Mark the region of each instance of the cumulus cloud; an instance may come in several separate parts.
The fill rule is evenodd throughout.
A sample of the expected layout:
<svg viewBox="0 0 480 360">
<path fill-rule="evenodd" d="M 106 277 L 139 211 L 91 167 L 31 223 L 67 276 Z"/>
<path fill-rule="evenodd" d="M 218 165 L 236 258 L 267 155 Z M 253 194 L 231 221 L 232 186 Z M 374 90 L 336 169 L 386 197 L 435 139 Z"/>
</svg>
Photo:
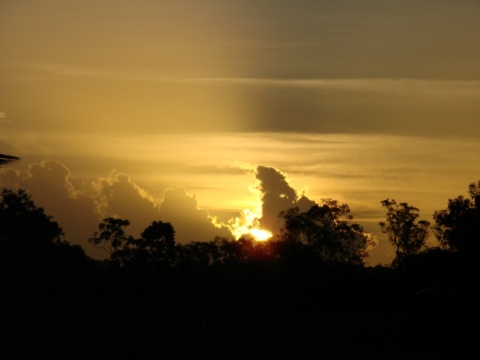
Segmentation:
<svg viewBox="0 0 480 360">
<path fill-rule="evenodd" d="M 158 207 L 151 196 L 131 179 L 129 175 L 113 171 L 109 176 L 96 179 L 91 184 L 95 191 L 93 198 L 97 207 L 97 211 L 102 218 L 111 216 L 124 219 L 128 219 L 130 223 L 128 230 L 133 236 L 137 236 L 153 221 L 159 218 Z"/>
<path fill-rule="evenodd" d="M 259 229 L 270 231 L 274 235 L 279 233 L 283 223 L 279 216 L 280 212 L 296 206 L 302 211 L 307 210 L 316 203 L 292 186 L 286 174 L 272 167 L 260 166 L 242 168 L 248 173 L 254 176 L 256 183 L 251 188 L 258 197 L 257 207 L 253 209 L 240 209 L 237 216 L 231 219 L 227 224 L 218 222 L 216 217 L 206 209 L 201 207 L 195 193 L 189 193 L 183 188 L 169 188 L 164 191 L 162 200 L 156 200 L 127 174 L 114 171 L 107 176 L 96 178 L 92 180 L 75 178 L 67 167 L 58 161 L 51 160 L 30 164 L 25 171 L 3 168 L 0 172 L 0 187 L 14 189 L 25 189 L 32 197 L 37 206 L 41 207 L 64 229 L 66 239 L 73 244 L 81 245 L 90 257 L 105 258 L 106 254 L 90 245 L 87 240 L 98 228 L 98 224 L 105 218 L 110 216 L 130 220 L 130 225 L 126 230 L 132 236 L 139 237 L 141 232 L 154 221 L 162 221 L 171 223 L 175 229 L 177 243 L 184 244 L 194 241 L 210 241 L 219 236 L 232 239 Z"/>
<path fill-rule="evenodd" d="M 311 200 L 290 185 L 287 178 L 287 175 L 272 167 L 268 167 L 260 165 L 256 166 L 252 166 L 248 164 L 238 163 L 237 166 L 250 174 L 254 175 L 257 181 L 250 189 L 257 197 L 257 207 L 249 209 L 244 209 L 235 217 L 229 220 L 229 227 L 237 239 L 243 236 L 252 235 L 258 239 L 263 240 L 267 238 L 268 232 L 272 236 L 278 235 L 283 225 L 283 221 L 279 216 L 281 212 L 289 209 L 293 207 L 298 207 L 302 211 L 306 211 L 316 203 Z"/>
<path fill-rule="evenodd" d="M 229 229 L 223 224 L 214 225 L 216 219 L 209 215 L 208 211 L 199 207 L 195 194 L 191 195 L 183 188 L 169 189 L 164 193 L 164 197 L 160 204 L 156 203 L 148 192 L 135 183 L 128 174 L 113 172 L 107 176 L 88 181 L 84 179 L 73 179 L 69 169 L 64 165 L 54 160 L 31 164 L 23 171 L 5 168 L 0 173 L 0 187 L 11 189 L 25 189 L 31 196 L 36 205 L 43 208 L 64 230 L 66 239 L 73 244 L 79 244 L 86 250 L 87 254 L 95 258 L 102 258 L 107 255 L 88 244 L 88 239 L 98 228 L 98 224 L 106 217 L 111 216 L 129 220 L 131 225 L 125 230 L 134 237 L 138 237 L 142 231 L 154 221 L 171 222 L 176 231 L 176 239 L 180 244 L 192 241 L 211 241 L 216 236 L 232 237 Z"/>
<path fill-rule="evenodd" d="M 248 172 L 254 174 L 257 180 L 257 184 L 251 189 L 257 193 L 259 200 L 259 209 L 245 209 L 238 218 L 232 219 L 230 224 L 233 231 L 240 230 L 250 234 L 252 229 L 264 229 L 269 231 L 274 235 L 279 234 L 283 225 L 283 221 L 279 216 L 280 213 L 294 207 L 298 207 L 301 212 L 309 210 L 316 202 L 308 198 L 306 194 L 294 188 L 291 184 L 287 174 L 275 168 L 259 165 L 254 169 L 244 165 L 243 168 Z M 367 251 L 371 253 L 379 244 L 379 240 L 376 235 L 369 233 L 365 233 L 368 239 L 368 246 Z M 237 238 L 242 234 L 238 231 L 236 231 Z"/>
<path fill-rule="evenodd" d="M 261 227 L 267 229 L 275 234 L 279 232 L 283 224 L 279 216 L 280 212 L 296 206 L 302 211 L 306 211 L 316 203 L 301 194 L 289 184 L 287 175 L 272 167 L 258 166 L 255 176 L 258 181 L 257 187 L 261 194 L 262 216 L 259 220 Z"/>
<path fill-rule="evenodd" d="M 193 241 L 208 241 L 213 240 L 215 236 L 231 237 L 229 230 L 221 224 L 214 226 L 214 218 L 210 216 L 208 210 L 200 208 L 195 194 L 190 194 L 183 188 L 170 188 L 165 191 L 161 201 L 158 205 L 151 195 L 137 184 L 126 174 L 113 172 L 109 177 L 99 178 L 91 183 L 97 192 L 94 198 L 98 211 L 102 217 L 112 216 L 130 220 L 128 231 L 134 236 L 138 237 L 142 231 L 154 221 L 170 222 L 175 230 L 177 243 L 187 243 Z"/>
<path fill-rule="evenodd" d="M 195 194 L 188 194 L 184 188 L 172 188 L 165 191 L 163 201 L 160 207 L 160 218 L 164 221 L 170 222 L 175 227 L 177 243 L 187 243 L 193 241 L 209 241 L 213 240 L 215 236 L 220 236 L 230 238 L 232 237 L 231 233 L 227 227 L 222 224 L 215 225 L 215 218 L 209 215 L 208 210 L 200 208 Z"/>
</svg>

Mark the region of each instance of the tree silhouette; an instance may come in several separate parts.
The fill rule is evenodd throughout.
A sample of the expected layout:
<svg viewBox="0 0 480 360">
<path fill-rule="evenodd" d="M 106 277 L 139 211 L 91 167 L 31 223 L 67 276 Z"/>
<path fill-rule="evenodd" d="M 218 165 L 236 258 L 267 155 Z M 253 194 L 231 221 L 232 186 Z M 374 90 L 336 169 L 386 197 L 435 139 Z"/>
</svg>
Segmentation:
<svg viewBox="0 0 480 360">
<path fill-rule="evenodd" d="M 434 216 L 435 223 L 434 230 L 435 235 L 442 246 L 454 251 L 459 251 L 465 254 L 477 254 L 480 249 L 480 180 L 476 183 L 470 183 L 468 190 L 471 199 L 460 196 L 448 200 L 448 205 L 446 209 L 435 211 Z"/>
<path fill-rule="evenodd" d="M 175 261 L 175 231 L 173 227 L 170 223 L 159 221 L 153 221 L 141 234 L 141 238 L 130 242 L 133 247 L 134 256 L 140 257 L 151 264 L 162 263 L 172 265 Z"/>
<path fill-rule="evenodd" d="M 466 276 L 458 269 L 457 259 L 463 260 L 459 253 L 437 248 L 419 252 L 420 240 L 428 233 L 427 222 L 416 222 L 419 209 L 387 199 L 383 202 L 389 211 L 383 229 L 398 230 L 398 251 L 414 255 L 405 257 L 401 267 L 360 267 L 368 245 L 368 238 L 359 225 L 352 223 L 348 205 L 329 199 L 302 213 L 296 207 L 281 213 L 286 224 L 278 240 L 259 242 L 247 237 L 235 241 L 218 237 L 209 242 L 193 242 L 183 245 L 175 244 L 175 231 L 170 223 L 155 220 L 136 239 L 126 234 L 127 220 L 110 217 L 104 219 L 89 241 L 95 246 L 103 248 L 112 257 L 108 263 L 87 262 L 64 241 L 62 229 L 34 203 L 25 191 L 3 190 L 0 202 L 0 262 L 3 308 L 12 313 L 6 328 L 17 331 L 7 339 L 24 339 L 17 319 L 28 320 L 44 331 L 30 332 L 31 326 L 24 326 L 31 334 L 27 340 L 35 339 L 38 349 L 62 347 L 66 358 L 78 349 L 68 340 L 72 335 L 93 344 L 86 353 L 94 357 L 108 345 L 131 357 L 163 357 L 174 354 L 179 348 L 177 340 L 194 331 L 202 331 L 201 357 L 216 356 L 214 339 L 224 335 L 225 344 L 240 348 L 231 339 L 250 345 L 251 335 L 261 333 L 267 344 L 275 344 L 271 351 L 277 357 L 283 355 L 277 343 L 295 344 L 295 356 L 300 348 L 317 354 L 315 326 L 327 340 L 327 354 L 339 352 L 337 344 L 352 341 L 346 357 L 372 358 L 376 353 L 363 354 L 362 346 L 373 336 L 380 336 L 382 353 L 395 349 L 399 338 L 405 339 L 400 356 L 407 358 L 442 348 L 432 344 L 446 338 L 457 347 L 465 342 L 452 340 L 462 326 L 463 319 L 472 319 L 472 310 L 477 308 L 473 289 L 478 288 L 478 271 Z M 478 210 L 479 183 L 470 187 L 472 198 L 460 214 Z M 235 318 L 235 337 L 231 336 L 232 326 L 227 328 L 208 326 L 199 330 L 198 323 L 205 324 L 212 313 L 219 327 Z M 150 338 L 159 339 L 156 347 L 147 347 L 148 352 L 142 352 Z M 97 330 L 98 324 L 88 319 L 100 319 L 102 331 Z M 409 241 L 399 242 L 404 234 Z M 52 335 L 60 341 L 52 344 Z M 229 349 L 222 344 L 223 355 Z M 81 318 L 81 326 L 77 326 L 76 319 Z M 38 313 L 30 310 L 33 303 Z M 99 333 L 103 341 L 98 345 Z"/>
<path fill-rule="evenodd" d="M 214 264 L 229 264 L 238 262 L 241 258 L 240 247 L 239 243 L 235 240 L 231 240 L 221 237 L 215 237 L 213 241 L 212 240 L 212 244 L 214 251 Z"/>
<path fill-rule="evenodd" d="M 94 232 L 93 236 L 87 240 L 96 247 L 103 249 L 106 253 L 110 255 L 111 259 L 123 263 L 130 253 L 130 243 L 132 242 L 132 238 L 126 235 L 125 229 L 130 223 L 128 220 L 111 217 L 107 217 L 98 226 L 100 232 Z"/>
<path fill-rule="evenodd" d="M 365 233 L 361 225 L 350 222 L 353 218 L 350 214 L 350 207 L 346 204 L 339 204 L 338 201 L 330 199 L 323 199 L 321 204 L 317 204 L 313 206 L 306 212 L 300 213 L 299 208 L 295 207 L 279 214 L 284 219 L 285 223 L 281 236 L 284 241 L 296 243 L 302 243 L 312 247 L 320 258 L 327 262 L 363 265 L 363 260 L 367 255 L 367 251 L 370 241 L 368 237 Z"/>
<path fill-rule="evenodd" d="M 56 244 L 64 243 L 63 236 L 64 234 L 57 222 L 53 221 L 51 216 L 46 215 L 43 208 L 36 206 L 31 197 L 23 188 L 16 191 L 5 189 L 1 192 L 0 203 L 0 240 L 3 246 L 21 251 L 32 251 L 41 250 Z"/>
<path fill-rule="evenodd" d="M 423 220 L 416 222 L 419 215 L 419 209 L 404 202 L 398 203 L 393 199 L 387 199 L 381 201 L 382 206 L 387 209 L 386 217 L 386 221 L 379 222 L 382 232 L 387 234 L 389 241 L 396 247 L 396 252 L 397 260 L 400 261 L 406 256 L 417 254 L 424 245 L 430 234 L 430 222 Z"/>
<path fill-rule="evenodd" d="M 81 270 L 87 263 L 87 258 L 82 248 L 78 245 L 72 245 L 65 240 L 63 231 L 57 222 L 53 221 L 51 216 L 46 215 L 43 208 L 36 206 L 28 193 L 22 189 L 16 191 L 4 189 L 0 196 L 0 267 L 3 279 L 9 278 L 11 287 L 21 287 L 26 284 L 34 284 L 37 290 L 48 284 L 48 294 L 51 295 L 55 291 L 60 289 L 57 282 L 67 280 L 69 276 Z M 7 290 L 3 289 L 6 295 Z"/>
<path fill-rule="evenodd" d="M 119 262 L 120 265 L 133 264 L 144 266 L 154 266 L 160 264 L 174 264 L 175 260 L 175 230 L 171 224 L 160 221 L 153 221 L 141 234 L 141 238 L 136 239 L 126 234 L 125 228 L 130 225 L 129 220 L 110 217 L 106 217 L 99 225 L 100 232 L 94 232 L 93 236 L 88 241 L 96 247 L 105 250 L 110 256 L 111 260 Z"/>
<path fill-rule="evenodd" d="M 208 242 L 201 242 L 196 241 L 183 245 L 177 246 L 177 253 L 178 259 L 177 265 L 180 267 L 192 269 L 204 269 L 221 263 L 220 253 L 220 249 L 214 241 Z"/>
</svg>

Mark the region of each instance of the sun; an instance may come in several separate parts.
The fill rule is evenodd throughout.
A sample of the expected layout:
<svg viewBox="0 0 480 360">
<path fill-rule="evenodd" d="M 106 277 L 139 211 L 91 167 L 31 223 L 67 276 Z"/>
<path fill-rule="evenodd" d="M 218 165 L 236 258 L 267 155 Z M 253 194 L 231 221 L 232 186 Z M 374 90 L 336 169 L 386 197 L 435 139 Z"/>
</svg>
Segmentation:
<svg viewBox="0 0 480 360">
<path fill-rule="evenodd" d="M 249 235 L 258 241 L 266 241 L 274 235 L 271 232 L 265 229 L 261 229 L 259 226 L 258 213 L 247 209 L 242 211 L 242 216 L 231 220 L 229 228 L 237 240 L 243 236 Z"/>
<path fill-rule="evenodd" d="M 250 237 L 257 241 L 266 241 L 274 236 L 268 229 L 263 229 L 260 223 L 260 219 L 262 218 L 262 199 L 261 194 L 258 189 L 258 187 L 251 187 L 250 191 L 256 194 L 257 202 L 256 206 L 252 209 L 243 209 L 238 216 L 229 220 L 229 224 L 228 227 L 236 239 L 237 240 L 244 236 Z"/>
<path fill-rule="evenodd" d="M 258 241 L 265 241 L 272 237 L 273 235 L 270 231 L 256 228 L 252 228 L 254 229 L 250 229 L 250 234 Z"/>
</svg>

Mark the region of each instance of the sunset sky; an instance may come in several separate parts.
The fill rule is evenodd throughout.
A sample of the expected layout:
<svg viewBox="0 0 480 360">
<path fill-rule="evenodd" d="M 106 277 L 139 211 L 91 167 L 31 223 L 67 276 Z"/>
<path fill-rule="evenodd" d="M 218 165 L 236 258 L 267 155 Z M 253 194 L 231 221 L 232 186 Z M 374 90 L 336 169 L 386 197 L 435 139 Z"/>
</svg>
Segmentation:
<svg viewBox="0 0 480 360">
<path fill-rule="evenodd" d="M 214 236 L 233 236 L 231 229 L 251 225 L 251 218 L 259 218 L 254 227 L 278 233 L 281 223 L 277 213 L 296 205 L 306 207 L 327 197 L 349 204 L 354 220 L 379 239 L 367 260 L 368 264 L 391 263 L 395 251 L 380 232 L 379 222 L 386 217 L 380 201 L 388 197 L 420 208 L 420 218 L 433 222 L 433 211 L 446 208 L 448 199 L 467 194 L 468 184 L 480 179 L 480 1 L 414 0 L 179 0 L 175 1 L 125 0 L 0 0 L 0 153 L 19 156 L 21 160 L 0 170 L 0 187 L 27 189 L 35 202 L 58 221 L 70 242 L 81 245 L 91 257 L 102 258 L 103 254 L 86 242 L 106 215 L 129 219 L 135 237 L 155 219 L 173 223 L 178 243 L 213 240 Z"/>
</svg>

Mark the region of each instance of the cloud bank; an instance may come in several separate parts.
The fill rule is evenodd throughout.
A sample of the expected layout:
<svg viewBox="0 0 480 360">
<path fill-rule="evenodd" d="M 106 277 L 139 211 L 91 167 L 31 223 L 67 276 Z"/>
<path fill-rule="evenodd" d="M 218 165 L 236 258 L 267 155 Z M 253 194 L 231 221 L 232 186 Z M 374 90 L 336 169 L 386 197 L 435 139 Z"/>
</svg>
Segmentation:
<svg viewBox="0 0 480 360">
<path fill-rule="evenodd" d="M 5 168 L 0 173 L 0 183 L 2 188 L 15 189 L 25 189 L 32 197 L 36 204 L 44 209 L 65 231 L 66 239 L 72 243 L 81 245 L 89 255 L 95 258 L 101 258 L 105 256 L 99 249 L 94 248 L 88 243 L 88 239 L 96 229 L 103 218 L 111 216 L 129 220 L 131 225 L 126 231 L 136 237 L 154 220 L 170 221 L 176 230 L 176 239 L 180 244 L 192 241 L 206 241 L 213 240 L 214 236 L 231 236 L 227 227 L 215 227 L 207 210 L 201 209 L 198 205 L 194 195 L 190 195 L 183 189 L 169 189 L 165 191 L 162 202 L 158 205 L 149 194 L 139 186 L 126 174 L 114 172 L 105 177 L 100 177 L 94 180 L 78 179 L 73 180 L 72 175 L 66 166 L 56 161 L 44 161 L 29 165 L 26 172 Z"/>
<path fill-rule="evenodd" d="M 297 205 L 303 212 L 316 203 L 289 185 L 287 175 L 272 167 L 252 166 L 246 172 L 254 176 L 257 182 L 250 189 L 257 196 L 258 206 L 252 209 L 239 209 L 238 213 L 227 222 L 218 222 L 216 216 L 200 206 L 195 194 L 189 194 L 185 188 L 169 188 L 164 191 L 162 198 L 159 202 L 128 175 L 114 171 L 107 176 L 96 178 L 92 180 L 75 178 L 64 164 L 53 160 L 30 164 L 26 171 L 5 168 L 0 171 L 0 185 L 4 188 L 26 190 L 38 206 L 42 207 L 65 231 L 66 239 L 72 243 L 81 245 L 89 255 L 95 258 L 104 258 L 105 254 L 88 243 L 89 238 L 103 219 L 110 216 L 130 220 L 130 225 L 127 232 L 136 237 L 154 221 L 170 222 L 175 227 L 177 243 L 184 244 L 194 241 L 211 241 L 217 236 L 234 239 L 258 229 L 270 231 L 274 235 L 279 234 L 282 224 L 279 213 Z"/>
</svg>

